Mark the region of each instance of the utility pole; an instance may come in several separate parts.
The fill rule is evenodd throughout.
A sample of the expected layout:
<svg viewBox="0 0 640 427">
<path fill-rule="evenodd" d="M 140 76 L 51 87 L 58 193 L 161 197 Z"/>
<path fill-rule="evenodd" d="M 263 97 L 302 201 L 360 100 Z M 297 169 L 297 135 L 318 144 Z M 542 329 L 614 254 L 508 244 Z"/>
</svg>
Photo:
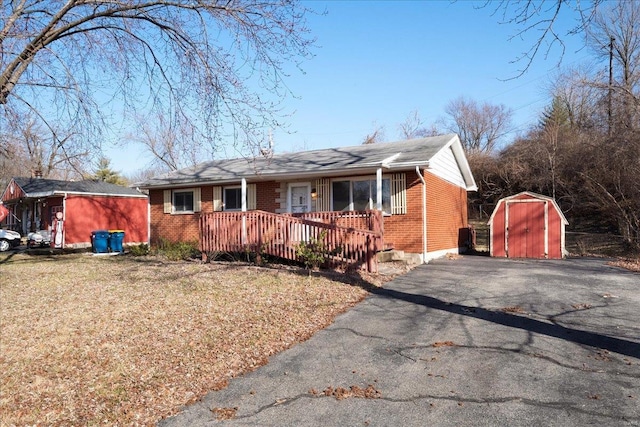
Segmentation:
<svg viewBox="0 0 640 427">
<path fill-rule="evenodd" d="M 613 45 L 615 38 L 611 35 L 609 46 L 610 53 L 609 58 L 609 81 L 608 104 L 608 133 L 611 137 L 613 128 L 612 123 L 612 101 L 613 79 Z"/>
</svg>

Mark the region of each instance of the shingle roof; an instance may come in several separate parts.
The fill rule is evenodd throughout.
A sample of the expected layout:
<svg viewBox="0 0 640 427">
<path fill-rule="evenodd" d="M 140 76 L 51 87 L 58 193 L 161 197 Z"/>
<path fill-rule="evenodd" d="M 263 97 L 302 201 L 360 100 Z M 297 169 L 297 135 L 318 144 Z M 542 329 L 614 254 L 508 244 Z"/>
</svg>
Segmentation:
<svg viewBox="0 0 640 427">
<path fill-rule="evenodd" d="M 390 169 L 413 168 L 417 165 L 426 166 L 431 158 L 442 149 L 458 138 L 454 133 L 440 136 L 388 143 L 380 143 L 337 148 L 278 154 L 268 157 L 242 158 L 208 161 L 189 168 L 179 170 L 136 184 L 142 188 L 164 187 L 200 183 L 226 182 L 248 178 L 265 178 L 292 175 L 308 175 L 312 174 L 323 175 L 339 172 L 348 172 L 360 169 L 371 169 L 379 167 L 386 160 L 384 166 Z"/>
<path fill-rule="evenodd" d="M 86 180 L 80 181 L 68 181 L 39 178 L 15 177 L 13 179 L 18 186 L 24 191 L 27 197 L 44 197 L 56 194 L 69 193 L 78 193 L 96 195 L 135 196 L 143 196 L 145 195 L 134 189 L 113 184 L 101 181 Z"/>
</svg>

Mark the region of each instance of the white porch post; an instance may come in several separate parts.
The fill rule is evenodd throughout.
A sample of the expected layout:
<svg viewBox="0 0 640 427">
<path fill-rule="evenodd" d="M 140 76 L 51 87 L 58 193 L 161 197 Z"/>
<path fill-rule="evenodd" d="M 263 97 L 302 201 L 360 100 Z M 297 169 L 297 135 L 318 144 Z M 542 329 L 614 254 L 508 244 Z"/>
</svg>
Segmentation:
<svg viewBox="0 0 640 427">
<path fill-rule="evenodd" d="M 382 211 L 383 198 L 382 189 L 382 168 L 378 168 L 376 172 L 376 209 L 380 211 Z"/>
<path fill-rule="evenodd" d="M 246 213 L 247 209 L 247 186 L 246 179 L 243 177 L 241 181 L 241 211 Z M 245 245 L 247 241 L 247 232 L 246 215 L 242 215 L 242 241 Z"/>
<path fill-rule="evenodd" d="M 242 178 L 241 185 L 241 211 L 246 213 L 247 209 L 247 183 L 245 178 Z"/>
</svg>

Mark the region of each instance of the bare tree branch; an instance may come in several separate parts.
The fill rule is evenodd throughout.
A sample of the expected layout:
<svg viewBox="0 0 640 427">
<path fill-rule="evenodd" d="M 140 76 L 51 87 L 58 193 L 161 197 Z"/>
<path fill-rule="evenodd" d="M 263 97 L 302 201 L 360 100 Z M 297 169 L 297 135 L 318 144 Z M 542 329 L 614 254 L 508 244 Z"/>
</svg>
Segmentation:
<svg viewBox="0 0 640 427">
<path fill-rule="evenodd" d="M 114 126 L 107 104 L 114 103 L 125 121 L 129 117 L 153 118 L 161 114 L 189 119 L 179 121 L 193 128 L 201 141 L 213 150 L 221 143 L 250 147 L 259 146 L 265 129 L 279 127 L 280 104 L 290 93 L 284 82 L 291 67 L 299 67 L 301 61 L 310 57 L 313 43 L 306 25 L 307 8 L 292 0 L 194 0 L 182 1 L 160 0 L 61 0 L 17 0 L 0 3 L 0 101 L 6 113 L 22 115 L 35 111 L 50 122 L 65 123 L 88 139 L 99 140 L 103 130 Z"/>
<path fill-rule="evenodd" d="M 565 0 L 502 0 L 495 2 L 487 1 L 481 7 L 493 7 L 492 15 L 500 15 L 500 24 L 512 25 L 518 29 L 508 40 L 524 39 L 530 34 L 534 34 L 534 41 L 528 49 L 511 62 L 525 64 L 511 79 L 520 77 L 526 73 L 535 59 L 542 53 L 547 59 L 555 46 L 559 46 L 560 52 L 557 65 L 560 65 L 566 49 L 564 38 L 570 36 L 583 33 L 587 27 L 592 21 L 598 8 L 605 0 L 593 0 L 585 2 Z M 565 14 L 576 13 L 578 17 L 574 26 L 563 34 L 558 32 L 556 28 L 558 21 Z"/>
</svg>

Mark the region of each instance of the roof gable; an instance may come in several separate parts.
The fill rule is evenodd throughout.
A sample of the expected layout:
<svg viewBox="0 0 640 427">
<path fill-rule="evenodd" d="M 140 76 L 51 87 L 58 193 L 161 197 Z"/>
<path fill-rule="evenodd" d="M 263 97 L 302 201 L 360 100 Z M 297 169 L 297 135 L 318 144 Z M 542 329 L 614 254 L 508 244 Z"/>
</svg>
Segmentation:
<svg viewBox="0 0 640 427">
<path fill-rule="evenodd" d="M 192 167 L 175 171 L 138 184 L 142 188 L 176 187 L 196 184 L 208 184 L 236 182 L 243 178 L 251 180 L 272 179 L 297 176 L 327 176 L 363 172 L 367 173 L 381 167 L 390 170 L 406 170 L 429 167 L 433 157 L 442 150 L 451 147 L 467 190 L 475 190 L 476 186 L 457 135 L 449 134 L 440 136 L 387 143 L 380 143 L 337 148 L 278 154 L 268 157 L 242 158 L 208 161 Z"/>
<path fill-rule="evenodd" d="M 532 199 L 537 199 L 550 202 L 558 213 L 563 224 L 568 225 L 568 221 L 556 201 L 551 197 L 528 191 L 524 191 L 519 193 L 509 196 L 503 198 L 499 200 L 494 209 L 487 224 L 492 225 L 495 217 L 499 209 L 502 204 L 511 200 Z"/>
</svg>

